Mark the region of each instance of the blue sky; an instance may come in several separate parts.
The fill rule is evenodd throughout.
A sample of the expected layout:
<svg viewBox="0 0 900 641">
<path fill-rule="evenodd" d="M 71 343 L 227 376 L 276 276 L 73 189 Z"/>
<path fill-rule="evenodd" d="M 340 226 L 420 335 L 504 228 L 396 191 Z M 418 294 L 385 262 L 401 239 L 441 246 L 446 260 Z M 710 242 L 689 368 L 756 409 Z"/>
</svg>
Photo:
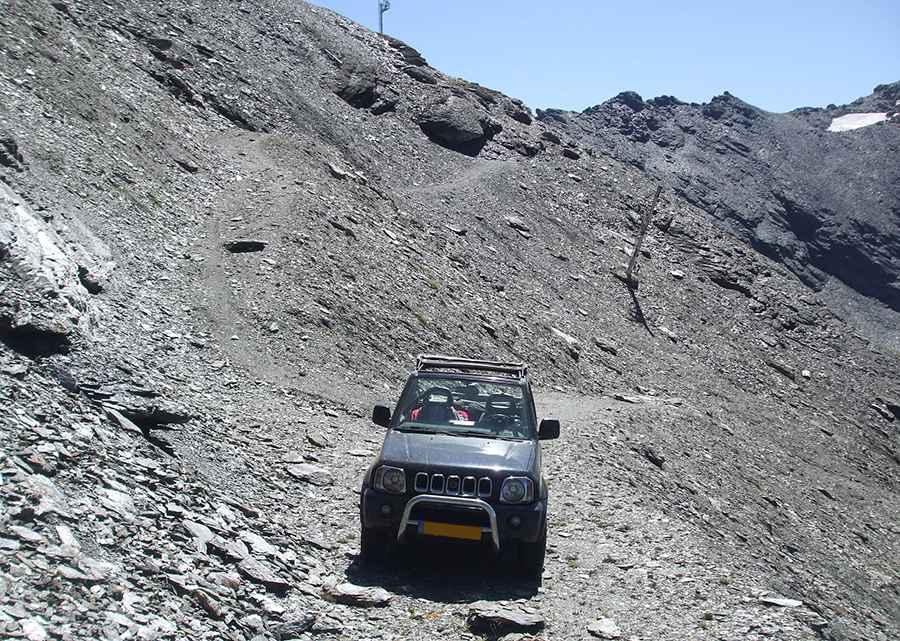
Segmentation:
<svg viewBox="0 0 900 641">
<path fill-rule="evenodd" d="M 900 0 L 790 1 L 755 0 L 729 1 L 582 0 L 391 0 L 391 8 L 385 15 L 385 31 L 418 48 L 432 66 L 448 74 L 474 81 L 525 101 L 532 108 L 554 107 L 579 110 L 603 101 L 624 90 L 635 90 L 646 99 L 666 93 L 687 101 L 704 102 L 726 90 L 752 104 L 771 111 L 785 111 L 796 107 L 846 103 L 870 92 L 875 85 L 900 80 Z M 377 0 L 317 0 L 315 4 L 326 6 L 370 28 L 377 29 Z"/>
</svg>

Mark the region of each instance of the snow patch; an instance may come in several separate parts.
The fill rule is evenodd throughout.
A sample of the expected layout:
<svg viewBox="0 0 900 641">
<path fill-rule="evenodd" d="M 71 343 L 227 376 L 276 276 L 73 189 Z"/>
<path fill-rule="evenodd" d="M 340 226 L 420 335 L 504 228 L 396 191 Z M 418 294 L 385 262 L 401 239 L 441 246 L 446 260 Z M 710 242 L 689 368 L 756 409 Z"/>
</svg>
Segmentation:
<svg viewBox="0 0 900 641">
<path fill-rule="evenodd" d="M 827 131 L 832 132 L 841 132 L 848 131 L 875 124 L 887 120 L 887 113 L 857 113 L 849 114 L 833 119 Z"/>
</svg>

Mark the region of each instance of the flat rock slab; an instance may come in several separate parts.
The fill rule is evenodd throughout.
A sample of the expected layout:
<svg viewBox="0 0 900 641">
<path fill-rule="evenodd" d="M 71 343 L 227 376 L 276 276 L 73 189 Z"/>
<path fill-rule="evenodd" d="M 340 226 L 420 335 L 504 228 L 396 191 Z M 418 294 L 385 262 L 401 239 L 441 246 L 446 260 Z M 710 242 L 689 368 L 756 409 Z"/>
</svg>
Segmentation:
<svg viewBox="0 0 900 641">
<path fill-rule="evenodd" d="M 264 556 L 275 556 L 278 552 L 277 547 L 271 544 L 259 535 L 252 531 L 244 530 L 239 533 L 239 538 L 252 548 L 254 554 Z"/>
<path fill-rule="evenodd" d="M 289 639 L 299 638 L 302 634 L 312 629 L 316 621 L 316 616 L 313 614 L 305 614 L 300 617 L 287 622 L 278 624 L 271 628 L 270 631 L 279 641 L 286 641 Z"/>
<path fill-rule="evenodd" d="M 59 575 L 64 578 L 71 581 L 89 584 L 101 583 L 107 581 L 103 575 L 91 572 L 86 572 L 72 567 L 68 565 L 60 565 L 57 570 Z"/>
<path fill-rule="evenodd" d="M 133 520 L 136 510 L 135 505 L 131 496 L 123 492 L 108 488 L 104 488 L 99 491 L 101 505 L 107 509 L 117 514 L 127 520 Z"/>
<path fill-rule="evenodd" d="M 346 171 L 333 163 L 327 163 L 327 164 L 330 171 L 333 176 L 340 179 L 344 179 L 350 176 L 349 172 Z"/>
<path fill-rule="evenodd" d="M 242 560 L 248 558 L 250 555 L 246 544 L 238 540 L 228 540 L 218 535 L 206 542 L 207 551 L 229 560 Z"/>
<path fill-rule="evenodd" d="M 135 434 L 142 434 L 141 429 L 132 421 L 126 417 L 116 409 L 104 404 L 104 408 L 107 413 L 122 429 Z"/>
<path fill-rule="evenodd" d="M 35 531 L 23 526 L 10 526 L 8 529 L 11 534 L 23 541 L 30 543 L 39 543 L 45 540 L 42 535 Z"/>
<path fill-rule="evenodd" d="M 382 588 L 358 586 L 350 583 L 340 583 L 332 582 L 324 584 L 322 590 L 326 599 L 342 604 L 359 607 L 380 607 L 387 606 L 392 599 L 393 595 Z"/>
<path fill-rule="evenodd" d="M 238 510 L 245 516 L 252 518 L 260 517 L 260 511 L 245 503 L 232 499 L 225 498 L 224 502 Z"/>
<path fill-rule="evenodd" d="M 580 350 L 580 343 L 578 339 L 554 327 L 551 327 L 551 332 L 553 336 L 563 341 L 569 350 L 573 355 L 577 355 Z"/>
<path fill-rule="evenodd" d="M 177 593 L 181 595 L 193 593 L 198 587 L 191 577 L 186 575 L 174 574 L 166 574 L 165 576 L 168 583 Z"/>
<path fill-rule="evenodd" d="M 613 395 L 614 400 L 634 404 L 641 404 L 647 402 L 653 402 L 655 398 L 643 395 L 638 395 L 617 393 Z"/>
<path fill-rule="evenodd" d="M 234 239 L 223 243 L 223 247 L 230 253 L 247 253 L 263 251 L 266 247 L 268 243 L 265 241 L 257 239 Z"/>
<path fill-rule="evenodd" d="M 252 582 L 262 585 L 271 591 L 278 593 L 285 592 L 290 589 L 291 585 L 288 581 L 277 575 L 271 567 L 256 560 L 251 557 L 243 560 L 236 566 L 240 574 Z"/>
<path fill-rule="evenodd" d="M 587 629 L 590 634 L 601 639 L 616 639 L 621 638 L 622 632 L 616 623 L 611 618 L 600 618 L 589 625 Z"/>
<path fill-rule="evenodd" d="M 517 216 L 508 216 L 504 218 L 508 225 L 514 229 L 527 232 L 530 232 L 530 228 L 528 224 L 521 218 Z"/>
<path fill-rule="evenodd" d="M 333 478 L 328 470 L 319 466 L 308 464 L 296 464 L 288 467 L 287 471 L 292 476 L 302 481 L 318 486 L 325 486 L 334 484 Z"/>
<path fill-rule="evenodd" d="M 207 543 L 217 536 L 206 526 L 190 520 L 185 519 L 182 522 L 183 527 L 188 531 L 193 538 L 198 551 L 205 554 L 207 550 Z"/>
<path fill-rule="evenodd" d="M 31 503 L 37 503 L 33 513 L 38 516 L 53 514 L 69 519 L 73 518 L 64 496 L 48 477 L 36 474 L 28 477 L 21 483 L 15 487 L 16 491 L 31 499 Z"/>
<path fill-rule="evenodd" d="M 778 606 L 776 607 L 792 608 L 799 607 L 803 605 L 802 601 L 779 596 L 765 596 L 760 598 L 760 602 L 767 605 Z"/>
<path fill-rule="evenodd" d="M 770 367 L 790 380 L 796 380 L 796 375 L 792 369 L 783 363 L 774 359 L 766 358 L 762 361 Z"/>
<path fill-rule="evenodd" d="M 540 614 L 527 611 L 518 606 L 512 605 L 506 605 L 485 601 L 480 601 L 471 604 L 467 617 L 467 624 L 470 630 L 476 633 L 497 636 L 513 632 L 536 632 L 542 630 L 545 625 L 545 620 Z"/>
<path fill-rule="evenodd" d="M 306 434 L 307 441 L 313 445 L 320 448 L 328 448 L 331 444 L 328 438 L 320 432 L 312 431 Z"/>
<path fill-rule="evenodd" d="M 0 368 L 0 372 L 9 376 L 17 378 L 22 378 L 28 371 L 27 365 L 19 364 L 14 364 Z"/>
<path fill-rule="evenodd" d="M 63 525 L 56 525 L 55 529 L 61 545 L 66 546 L 80 547 L 80 546 L 76 538 L 70 527 Z"/>
<path fill-rule="evenodd" d="M 21 623 L 22 633 L 23 636 L 30 641 L 44 641 L 49 638 L 48 632 L 38 620 L 34 618 L 30 618 Z"/>
<path fill-rule="evenodd" d="M 121 568 L 119 564 L 109 562 L 85 556 L 81 556 L 78 561 L 78 566 L 80 570 L 95 580 L 108 580 L 114 577 L 120 572 Z"/>
<path fill-rule="evenodd" d="M 17 540 L 13 539 L 9 539 L 0 537 L 0 550 L 9 551 L 17 551 L 21 548 L 21 543 Z"/>
</svg>

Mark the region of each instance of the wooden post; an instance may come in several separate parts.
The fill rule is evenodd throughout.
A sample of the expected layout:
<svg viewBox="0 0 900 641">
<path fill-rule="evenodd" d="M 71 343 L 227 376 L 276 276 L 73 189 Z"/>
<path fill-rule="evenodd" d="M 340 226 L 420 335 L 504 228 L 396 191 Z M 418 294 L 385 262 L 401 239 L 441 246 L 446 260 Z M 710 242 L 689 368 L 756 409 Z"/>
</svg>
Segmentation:
<svg viewBox="0 0 900 641">
<path fill-rule="evenodd" d="M 653 213 L 657 205 L 663 186 L 659 186 L 656 191 L 649 206 L 644 208 L 641 226 L 625 275 L 625 282 L 631 289 L 636 289 L 637 282 L 633 277 L 633 271 L 637 261 L 641 246 L 646 236 Z"/>
</svg>

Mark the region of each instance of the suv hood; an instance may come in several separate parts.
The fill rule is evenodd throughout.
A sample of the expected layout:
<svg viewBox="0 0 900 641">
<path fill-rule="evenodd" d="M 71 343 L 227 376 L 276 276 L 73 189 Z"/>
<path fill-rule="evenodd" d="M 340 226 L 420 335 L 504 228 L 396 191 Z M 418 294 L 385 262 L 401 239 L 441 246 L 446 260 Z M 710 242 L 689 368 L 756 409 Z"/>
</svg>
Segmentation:
<svg viewBox="0 0 900 641">
<path fill-rule="evenodd" d="M 420 468 L 431 467 L 450 467 L 460 469 L 485 470 L 499 470 L 517 472 L 526 472 L 531 469 L 538 444 L 534 441 L 512 441 L 472 437 L 452 436 L 441 434 L 420 434 L 390 430 L 385 438 L 381 457 L 383 462 Z"/>
</svg>

